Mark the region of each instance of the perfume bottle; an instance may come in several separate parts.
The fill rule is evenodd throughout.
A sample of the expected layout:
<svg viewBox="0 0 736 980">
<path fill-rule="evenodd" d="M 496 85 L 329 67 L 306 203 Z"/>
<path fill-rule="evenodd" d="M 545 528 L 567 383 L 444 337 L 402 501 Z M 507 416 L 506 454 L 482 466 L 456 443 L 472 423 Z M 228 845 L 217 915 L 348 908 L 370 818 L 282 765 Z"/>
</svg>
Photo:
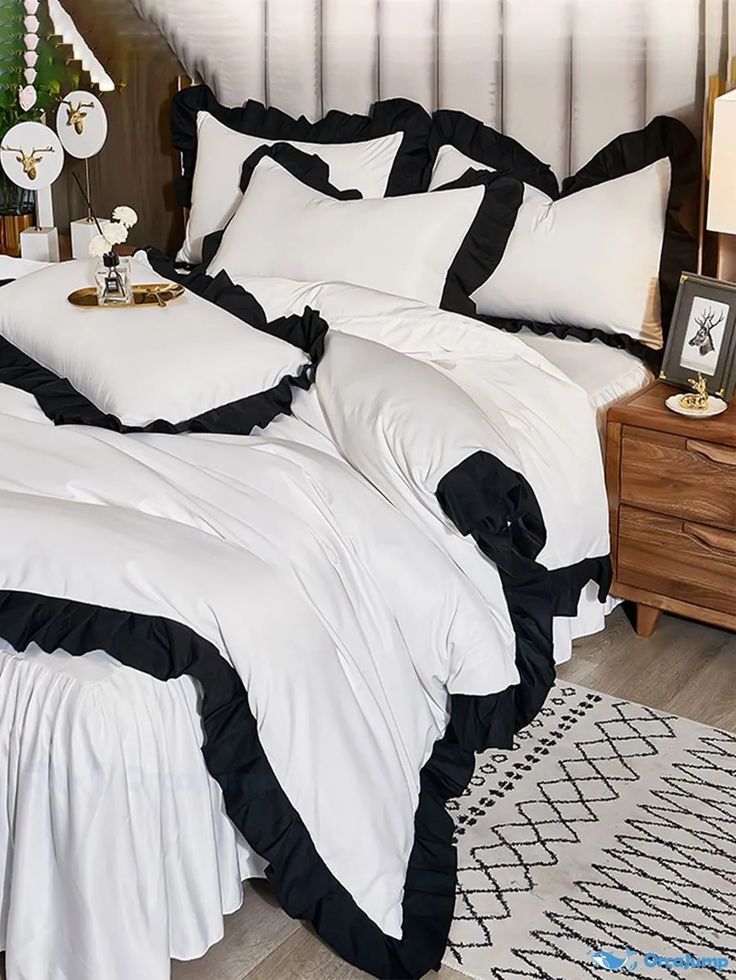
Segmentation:
<svg viewBox="0 0 736 980">
<path fill-rule="evenodd" d="M 133 292 L 130 277 L 130 264 L 128 258 L 122 258 L 112 251 L 102 256 L 95 274 L 95 281 L 99 305 L 128 305 L 133 303 Z"/>
</svg>

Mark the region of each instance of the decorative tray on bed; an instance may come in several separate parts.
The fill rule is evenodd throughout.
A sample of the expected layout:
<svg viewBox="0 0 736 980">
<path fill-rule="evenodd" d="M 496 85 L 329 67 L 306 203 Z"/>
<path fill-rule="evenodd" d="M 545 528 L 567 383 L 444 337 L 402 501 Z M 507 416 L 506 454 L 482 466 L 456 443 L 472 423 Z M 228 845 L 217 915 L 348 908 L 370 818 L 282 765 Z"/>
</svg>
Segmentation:
<svg viewBox="0 0 736 980">
<path fill-rule="evenodd" d="M 75 306 L 85 308 L 108 309 L 134 309 L 141 306 L 157 306 L 163 309 L 170 302 L 182 296 L 185 290 L 182 286 L 172 283 L 161 283 L 157 284 L 141 284 L 133 286 L 133 304 L 108 304 L 100 306 L 98 302 L 97 292 L 94 287 L 87 287 L 76 290 L 68 296 L 68 301 Z"/>
</svg>

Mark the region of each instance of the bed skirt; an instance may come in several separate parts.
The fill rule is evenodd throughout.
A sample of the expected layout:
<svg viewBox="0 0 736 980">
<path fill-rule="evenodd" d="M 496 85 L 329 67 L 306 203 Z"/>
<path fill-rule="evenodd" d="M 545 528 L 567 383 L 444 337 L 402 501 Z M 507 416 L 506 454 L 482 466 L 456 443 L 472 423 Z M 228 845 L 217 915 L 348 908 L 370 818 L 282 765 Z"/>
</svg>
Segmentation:
<svg viewBox="0 0 736 980">
<path fill-rule="evenodd" d="M 242 905 L 242 879 L 263 876 L 264 862 L 250 850 L 225 814 L 220 787 L 209 777 L 200 748 L 202 741 L 195 683 L 187 677 L 164 683 L 125 667 L 100 652 L 76 659 L 58 651 L 51 657 L 32 647 L 22 658 L 0 641 L 0 878 L 0 949 L 7 949 L 7 979 L 73 977 L 77 980 L 169 980 L 171 959 L 194 959 L 223 936 L 223 917 Z"/>
</svg>

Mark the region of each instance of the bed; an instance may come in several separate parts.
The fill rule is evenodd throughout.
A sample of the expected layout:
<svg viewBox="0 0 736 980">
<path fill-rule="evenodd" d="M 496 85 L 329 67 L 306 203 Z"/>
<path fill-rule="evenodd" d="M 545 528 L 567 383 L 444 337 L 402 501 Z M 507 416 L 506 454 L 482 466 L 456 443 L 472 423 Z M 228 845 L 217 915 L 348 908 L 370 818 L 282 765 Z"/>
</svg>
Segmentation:
<svg viewBox="0 0 736 980">
<path fill-rule="evenodd" d="M 223 916 L 240 907 L 244 879 L 267 876 L 287 913 L 305 920 L 347 961 L 380 978 L 417 978 L 440 964 L 454 909 L 454 848 L 446 801 L 466 788 L 478 750 L 509 745 L 540 708 L 575 638 L 603 628 L 611 572 L 600 438 L 606 407 L 648 383 L 665 335 L 675 275 L 694 255 L 676 217 L 698 169 L 696 143 L 679 120 L 654 121 L 607 144 L 565 181 L 535 153 L 460 111 L 433 113 L 403 97 L 380 100 L 367 115 L 336 112 L 315 123 L 259 103 L 227 108 L 203 85 L 175 97 L 172 132 L 184 164 L 180 191 L 191 216 L 178 257 L 142 250 L 131 263 L 137 282 L 180 281 L 185 295 L 166 309 L 133 313 L 125 331 L 112 327 L 119 314 L 72 310 L 64 298 L 90 278 L 86 261 L 41 268 L 6 259 L 0 265 L 0 392 L 0 797 L 0 948 L 6 949 L 8 980 L 166 980 L 171 959 L 198 958 L 223 935 Z M 533 236 L 548 215 L 555 216 L 552 248 Z M 608 232 L 595 263 L 589 235 L 603 224 Z M 620 268 L 615 290 L 605 272 Z"/>
</svg>

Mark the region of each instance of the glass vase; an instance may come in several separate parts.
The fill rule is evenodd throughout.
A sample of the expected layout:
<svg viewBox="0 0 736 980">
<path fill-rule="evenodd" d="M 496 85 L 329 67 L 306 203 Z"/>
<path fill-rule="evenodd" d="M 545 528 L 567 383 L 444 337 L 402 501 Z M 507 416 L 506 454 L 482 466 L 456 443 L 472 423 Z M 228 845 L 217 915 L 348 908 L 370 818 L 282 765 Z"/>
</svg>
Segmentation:
<svg viewBox="0 0 736 980">
<path fill-rule="evenodd" d="M 95 275 L 95 282 L 99 306 L 114 305 L 129 305 L 134 303 L 130 272 L 130 263 L 127 257 L 122 258 L 115 253 L 108 253 L 102 257 L 97 267 Z"/>
</svg>

